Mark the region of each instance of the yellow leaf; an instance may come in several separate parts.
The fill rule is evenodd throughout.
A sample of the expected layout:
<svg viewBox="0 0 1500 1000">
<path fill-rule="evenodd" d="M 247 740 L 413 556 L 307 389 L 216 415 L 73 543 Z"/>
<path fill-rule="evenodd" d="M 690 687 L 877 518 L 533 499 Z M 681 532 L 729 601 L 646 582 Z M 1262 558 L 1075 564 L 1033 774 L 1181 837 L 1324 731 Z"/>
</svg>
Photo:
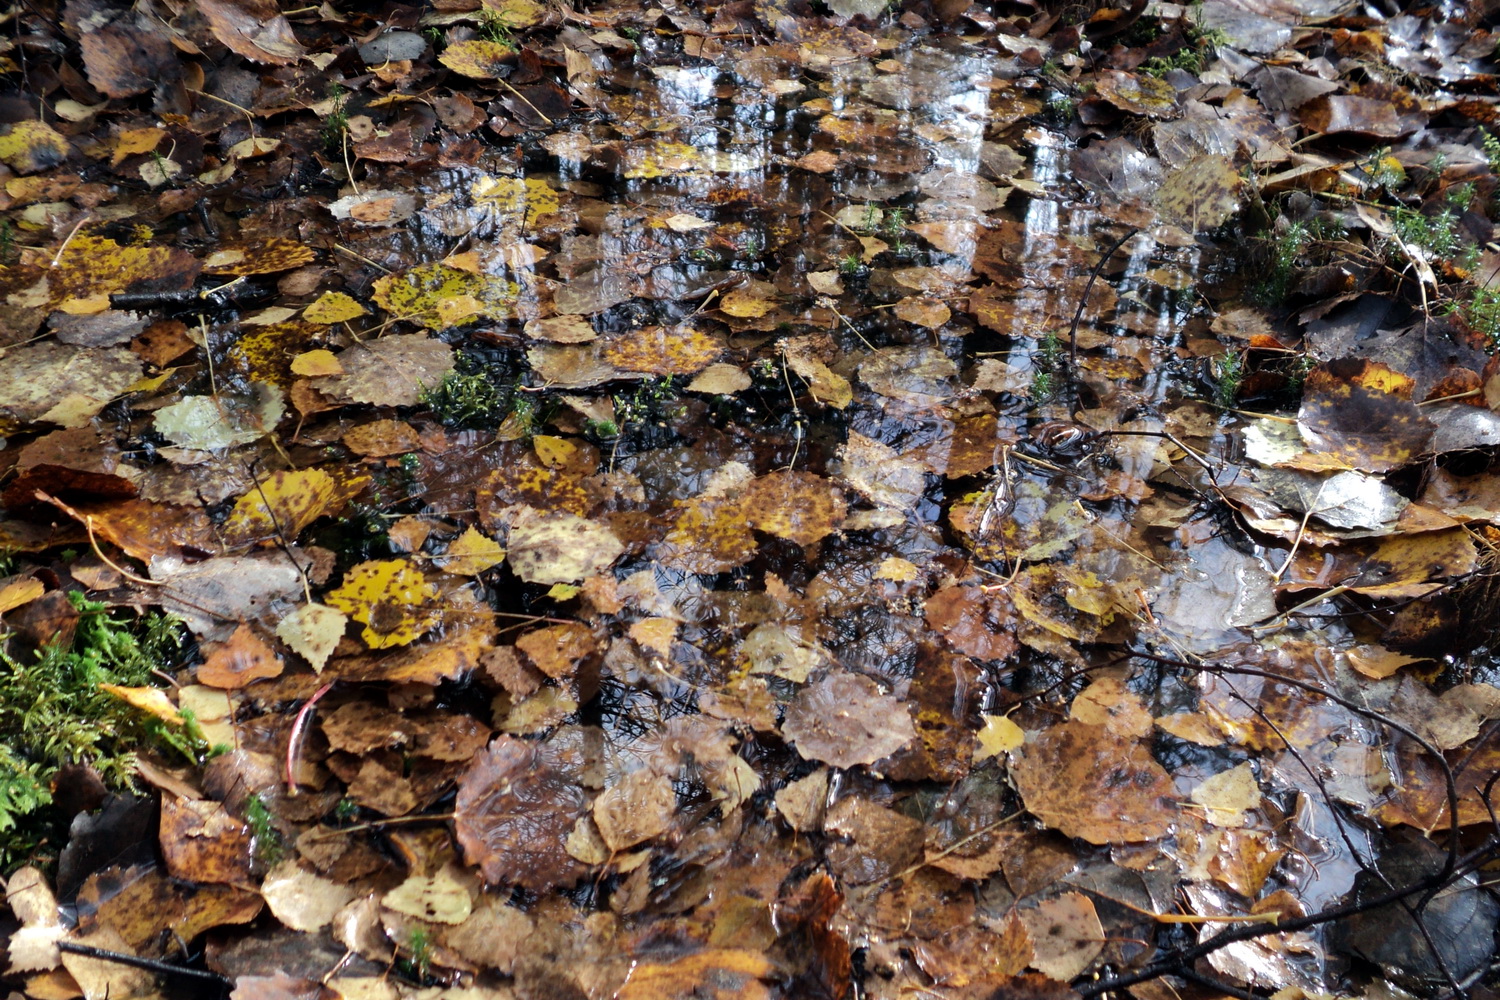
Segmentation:
<svg viewBox="0 0 1500 1000">
<path fill-rule="evenodd" d="M 439 59 L 441 64 L 465 76 L 480 79 L 494 79 L 507 75 L 515 62 L 515 50 L 504 43 L 482 40 L 467 40 L 448 45 Z"/>
<path fill-rule="evenodd" d="M 367 314 L 367 310 L 356 300 L 342 292 L 325 291 L 320 297 L 304 309 L 303 318 L 309 322 L 333 325 Z"/>
<path fill-rule="evenodd" d="M 670 657 L 672 643 L 677 631 L 677 623 L 669 619 L 657 617 L 642 620 L 631 625 L 628 630 L 630 637 L 643 647 L 665 657 Z"/>
<path fill-rule="evenodd" d="M 280 537 L 286 543 L 292 543 L 304 529 L 319 517 L 334 513 L 349 499 L 360 481 L 342 486 L 320 468 L 275 472 L 239 498 L 224 525 L 225 538 L 232 544 L 246 544 Z"/>
<path fill-rule="evenodd" d="M 573 461 L 579 450 L 576 443 L 565 438 L 549 435 L 536 435 L 532 442 L 538 458 L 545 467 L 554 469 L 567 467 Z"/>
<path fill-rule="evenodd" d="M 175 707 L 162 689 L 150 687 L 131 687 L 108 684 L 99 684 L 100 689 L 143 711 L 163 721 L 173 724 L 181 724 L 183 720 Z"/>
<path fill-rule="evenodd" d="M 501 217 L 500 222 L 519 221 L 527 227 L 532 227 L 541 216 L 557 212 L 560 207 L 559 195 L 543 179 L 485 176 L 478 179 L 470 189 L 474 205 L 493 212 Z"/>
<path fill-rule="evenodd" d="M 310 603 L 295 610 L 280 622 L 276 629 L 276 635 L 296 653 L 308 661 L 315 673 L 320 673 L 344 632 L 348 619 L 342 612 L 322 604 Z"/>
<path fill-rule="evenodd" d="M 13 580 L 0 588 L 0 613 L 12 610 L 40 597 L 45 591 L 44 583 L 33 577 L 28 577 Z"/>
<path fill-rule="evenodd" d="M 438 588 L 426 581 L 425 576 L 406 559 L 366 561 L 348 570 L 340 587 L 326 595 L 327 603 L 365 625 L 362 637 L 370 648 L 377 649 L 409 644 L 436 625 L 436 614 L 431 606 L 438 596 Z"/>
<path fill-rule="evenodd" d="M 495 541 L 471 526 L 450 544 L 445 555 L 437 561 L 437 565 L 448 572 L 465 576 L 475 576 L 502 562 L 506 551 Z"/>
<path fill-rule="evenodd" d="M 373 300 L 393 316 L 436 330 L 444 329 L 456 322 L 451 308 L 445 310 L 442 303 L 464 297 L 477 303 L 478 307 L 455 319 L 459 322 L 475 319 L 507 320 L 513 318 L 520 289 L 515 283 L 492 275 L 470 273 L 435 262 L 420 265 L 400 274 L 382 277 L 375 282 Z"/>
<path fill-rule="evenodd" d="M 296 375 L 308 377 L 344 375 L 344 370 L 336 355 L 325 349 L 317 349 L 299 354 L 291 363 L 290 370 Z"/>
<path fill-rule="evenodd" d="M 974 758 L 976 763 L 1018 748 L 1024 743 L 1025 733 L 1006 716 L 984 715 L 985 725 L 976 735 L 976 747 Z"/>
<path fill-rule="evenodd" d="M 69 149 L 68 140 L 42 121 L 29 120 L 14 123 L 4 135 L 0 135 L 0 160 L 20 174 L 30 174 L 59 165 L 66 159 Z"/>
<path fill-rule="evenodd" d="M 130 156 L 151 152 L 156 149 L 167 134 L 163 129 L 150 127 L 122 131 L 115 142 L 111 165 L 118 166 Z"/>
</svg>

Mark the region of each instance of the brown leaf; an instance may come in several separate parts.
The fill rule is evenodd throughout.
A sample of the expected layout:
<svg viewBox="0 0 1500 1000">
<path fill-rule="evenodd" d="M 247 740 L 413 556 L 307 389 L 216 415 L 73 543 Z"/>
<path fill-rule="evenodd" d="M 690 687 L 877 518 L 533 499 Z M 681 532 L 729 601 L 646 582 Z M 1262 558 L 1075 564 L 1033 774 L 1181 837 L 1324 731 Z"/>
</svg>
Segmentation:
<svg viewBox="0 0 1500 1000">
<path fill-rule="evenodd" d="M 162 852 L 168 871 L 175 878 L 207 883 L 242 883 L 249 881 L 252 862 L 252 845 L 249 827 L 231 815 L 218 802 L 186 799 L 168 794 L 162 796 L 160 836 Z"/>
<path fill-rule="evenodd" d="M 1307 374 L 1304 383 L 1304 397 L 1298 413 L 1298 426 L 1309 449 L 1329 453 L 1355 468 L 1369 472 L 1386 472 L 1412 463 L 1430 449 L 1436 427 L 1410 399 L 1412 381 L 1377 362 L 1359 359 L 1344 359 L 1324 363 Z"/>
<path fill-rule="evenodd" d="M 526 655 L 541 672 L 554 679 L 570 676 L 576 671 L 581 661 L 595 653 L 598 648 L 591 631 L 581 623 L 551 626 L 530 632 L 516 640 L 515 647 Z"/>
<path fill-rule="evenodd" d="M 578 818 L 586 813 L 590 805 L 582 789 L 541 759 L 535 743 L 499 735 L 478 755 L 460 779 L 455 810 L 455 831 L 467 862 L 478 866 L 489 884 L 512 883 L 534 891 L 573 884 L 586 869 L 565 851 L 566 840 Z"/>
<path fill-rule="evenodd" d="M 1027 809 L 1052 828 L 1095 844 L 1144 842 L 1165 835 L 1172 827 L 1174 810 L 1171 779 L 1142 744 L 1101 727 L 1070 720 L 1033 736 L 1013 763 L 1011 773 Z"/>
<path fill-rule="evenodd" d="M 272 648 L 247 625 L 242 624 L 236 630 L 228 642 L 216 649 L 197 670 L 197 677 L 200 684 L 225 689 L 240 689 L 259 679 L 280 676 L 285 666 Z"/>
<path fill-rule="evenodd" d="M 797 470 L 781 470 L 758 478 L 746 486 L 741 497 L 742 510 L 749 523 L 757 529 L 805 545 L 810 545 L 836 530 L 843 520 L 847 509 L 841 491 L 829 481 L 814 474 Z"/>
<path fill-rule="evenodd" d="M 925 603 L 926 620 L 929 627 L 943 636 L 958 651 L 983 660 L 1004 660 L 1018 648 L 1014 633 L 1015 612 L 1002 593 L 986 593 L 977 587 L 950 586 L 934 594 Z"/>
<path fill-rule="evenodd" d="M 872 763 L 893 753 L 915 738 L 916 732 L 906 707 L 899 699 L 882 694 L 874 681 L 861 675 L 837 672 L 802 690 L 788 707 L 782 730 L 804 759 L 824 762 L 840 768 Z"/>
<path fill-rule="evenodd" d="M 1105 936 L 1093 903 L 1088 896 L 1078 892 L 1071 892 L 1041 902 L 1036 908 L 1020 910 L 1018 915 L 1025 925 L 1036 951 L 1031 965 L 1051 978 L 1066 983 L 1081 975 L 1103 948 Z"/>
<path fill-rule="evenodd" d="M 634 965 L 627 982 L 614 994 L 614 1000 L 769 1000 L 774 995 L 760 979 L 773 977 L 774 965 L 764 956 L 754 952 L 726 949 L 710 949 L 659 964 L 644 960 Z"/>
<path fill-rule="evenodd" d="M 600 795 L 593 804 L 593 815 L 600 834 L 611 852 L 620 852 L 650 839 L 667 830 L 675 813 L 677 799 L 670 778 L 639 769 L 627 775 Z"/>
<path fill-rule="evenodd" d="M 198 9 L 207 19 L 216 38 L 235 53 L 253 61 L 276 65 L 294 64 L 306 54 L 274 0 L 199 0 Z"/>
</svg>

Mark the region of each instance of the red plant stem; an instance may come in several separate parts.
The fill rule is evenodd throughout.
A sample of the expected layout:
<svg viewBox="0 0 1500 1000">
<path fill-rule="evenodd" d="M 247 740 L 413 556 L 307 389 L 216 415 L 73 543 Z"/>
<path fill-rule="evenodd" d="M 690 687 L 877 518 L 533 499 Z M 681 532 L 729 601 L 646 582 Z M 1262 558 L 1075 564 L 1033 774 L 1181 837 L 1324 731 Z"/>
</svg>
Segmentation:
<svg viewBox="0 0 1500 1000">
<path fill-rule="evenodd" d="M 297 795 L 297 785 L 294 775 L 296 759 L 305 735 L 314 706 L 334 686 L 331 681 L 321 686 L 302 706 L 294 719 L 289 735 L 285 763 L 285 776 L 288 795 L 293 796 Z"/>
</svg>

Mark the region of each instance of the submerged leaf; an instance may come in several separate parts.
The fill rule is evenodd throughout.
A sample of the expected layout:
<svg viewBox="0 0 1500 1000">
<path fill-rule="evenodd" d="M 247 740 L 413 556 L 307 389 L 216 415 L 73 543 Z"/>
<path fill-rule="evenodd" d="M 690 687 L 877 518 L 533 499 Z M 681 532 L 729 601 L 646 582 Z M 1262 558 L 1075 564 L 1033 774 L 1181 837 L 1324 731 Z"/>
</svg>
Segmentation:
<svg viewBox="0 0 1500 1000">
<path fill-rule="evenodd" d="M 873 763 L 896 752 L 916 737 L 916 731 L 905 705 L 899 700 L 881 693 L 875 682 L 861 675 L 837 671 L 801 691 L 788 707 L 782 730 L 804 759 L 824 762 L 840 768 Z"/>
</svg>

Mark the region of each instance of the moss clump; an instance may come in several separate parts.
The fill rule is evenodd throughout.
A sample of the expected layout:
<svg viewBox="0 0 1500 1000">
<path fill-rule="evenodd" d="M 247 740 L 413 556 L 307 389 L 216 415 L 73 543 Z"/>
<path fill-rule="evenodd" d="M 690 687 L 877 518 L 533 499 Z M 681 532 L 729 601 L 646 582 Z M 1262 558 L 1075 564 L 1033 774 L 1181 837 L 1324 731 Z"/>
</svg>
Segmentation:
<svg viewBox="0 0 1500 1000">
<path fill-rule="evenodd" d="M 188 726 L 174 727 L 148 717 L 100 688 L 102 684 L 143 687 L 181 645 L 183 633 L 177 620 L 156 613 L 132 621 L 114 617 L 103 604 L 88 601 L 78 592 L 67 595 L 80 617 L 72 643 L 66 646 L 52 644 L 28 656 L 13 650 L 14 639 L 0 646 L 0 731 L 8 734 L 0 749 L 0 872 L 7 872 L 42 850 L 51 826 L 49 782 L 60 767 L 70 763 L 85 763 L 97 771 L 107 786 L 121 791 L 134 787 L 135 749 L 143 745 L 169 746 L 194 757 L 203 749 Z"/>
</svg>

